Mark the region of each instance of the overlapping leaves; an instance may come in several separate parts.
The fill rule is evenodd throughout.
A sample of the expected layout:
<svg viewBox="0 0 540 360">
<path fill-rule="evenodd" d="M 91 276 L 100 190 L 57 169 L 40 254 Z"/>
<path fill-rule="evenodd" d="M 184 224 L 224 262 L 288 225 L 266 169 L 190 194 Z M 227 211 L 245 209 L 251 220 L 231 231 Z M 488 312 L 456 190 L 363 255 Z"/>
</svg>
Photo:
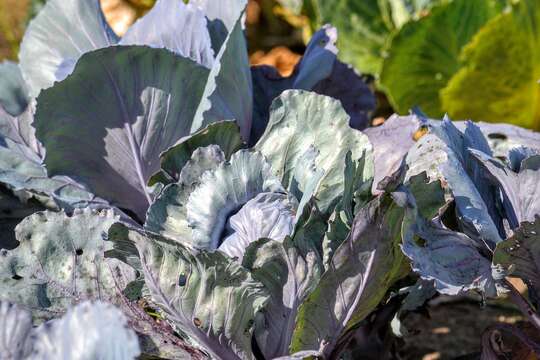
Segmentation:
<svg viewBox="0 0 540 360">
<path fill-rule="evenodd" d="M 291 78 L 277 77 L 271 68 L 249 69 L 243 29 L 245 1 L 199 1 L 161 0 L 119 40 L 107 26 L 96 1 L 49 1 L 29 28 L 21 56 L 21 69 L 32 100 L 26 110 L 19 114 L 28 98 L 0 95 L 0 134 L 0 182 L 5 206 L 22 201 L 7 226 L 24 217 L 0 257 L 0 299 L 19 304 L 0 303 L 0 351 L 7 348 L 17 356 L 66 357 L 76 348 L 93 358 L 112 353 L 125 360 L 139 354 L 172 358 L 216 358 L 225 359 L 339 357 L 356 330 L 372 323 L 375 313 L 394 301 L 389 291 L 412 269 L 442 293 L 457 294 L 472 290 L 494 297 L 505 286 L 504 275 L 520 276 L 526 281 L 533 299 L 538 290 L 536 249 L 537 205 L 534 197 L 539 169 L 536 149 L 509 149 L 516 144 L 539 144 L 538 137 L 515 128 L 443 122 L 415 116 L 389 119 L 383 126 L 361 132 L 374 98 L 356 72 L 336 59 L 337 30 L 326 25 L 317 33 Z M 366 59 L 381 50 L 383 38 L 430 7 L 431 3 L 380 2 L 361 5 L 343 2 L 337 10 L 353 7 L 374 10 L 384 21 L 365 33 L 379 35 Z M 38 323 L 64 316 L 30 331 L 32 316 Z M 10 88 L 25 89 L 19 78 L 9 80 Z M 331 4 L 320 4 L 321 14 L 330 17 Z M 87 299 L 117 304 L 118 309 Z M 78 335 L 83 322 L 85 334 Z"/>
</svg>

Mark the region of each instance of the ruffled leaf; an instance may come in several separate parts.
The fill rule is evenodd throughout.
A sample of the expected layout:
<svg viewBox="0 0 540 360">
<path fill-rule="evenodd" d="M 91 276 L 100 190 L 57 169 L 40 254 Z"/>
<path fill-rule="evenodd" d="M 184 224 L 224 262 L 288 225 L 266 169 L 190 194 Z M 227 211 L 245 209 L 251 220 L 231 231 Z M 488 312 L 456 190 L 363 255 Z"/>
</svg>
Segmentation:
<svg viewBox="0 0 540 360">
<path fill-rule="evenodd" d="M 136 278 L 135 269 L 115 259 L 104 257 L 105 251 L 112 249 L 112 243 L 102 240 L 111 224 L 119 219 L 110 211 L 97 212 L 87 209 L 75 213 L 71 218 L 61 212 L 40 212 L 26 218 L 16 228 L 17 239 L 21 244 L 14 250 L 0 250 L 0 299 L 23 304 L 33 310 L 33 315 L 40 320 L 47 320 L 66 311 L 70 304 L 87 299 L 99 299 L 121 304 L 123 297 L 122 292 L 127 284 Z"/>
<path fill-rule="evenodd" d="M 540 149 L 540 134 L 520 127 L 508 124 L 494 124 L 479 122 L 477 124 L 488 141 L 494 157 L 501 158 L 508 158 L 511 149 L 522 146 L 535 149 Z M 462 130 L 465 124 L 457 122 L 456 126 Z"/>
<path fill-rule="evenodd" d="M 254 198 L 248 201 L 237 213 L 230 217 L 226 225 L 226 230 L 229 235 L 225 238 L 218 248 L 222 252 L 233 258 L 237 258 L 241 261 L 248 246 L 252 243 L 263 238 L 274 240 L 281 243 L 286 237 L 292 235 L 295 223 L 295 213 L 297 206 L 296 201 L 281 193 L 261 193 Z"/>
<path fill-rule="evenodd" d="M 232 156 L 230 162 L 221 164 L 216 170 L 204 173 L 199 185 L 190 195 L 186 206 L 187 212 L 187 222 L 192 231 L 192 246 L 202 249 L 216 249 L 222 240 L 222 234 L 229 216 L 239 209 L 260 193 L 269 192 L 283 193 L 285 192 L 278 178 L 274 175 L 270 166 L 260 153 L 241 150 Z"/>
<path fill-rule="evenodd" d="M 303 156 L 313 146 L 320 152 L 315 161 L 315 166 L 325 172 L 317 186 L 317 190 L 314 195 L 322 212 L 331 212 L 344 188 L 345 155 L 350 151 L 352 155 L 352 160 L 356 161 L 366 152 L 371 159 L 371 145 L 368 139 L 364 134 L 349 127 L 349 117 L 343 109 L 339 101 L 328 97 L 309 92 L 288 90 L 275 100 L 272 106 L 270 121 L 265 133 L 255 147 L 265 155 L 277 175 L 285 186 L 290 189 L 294 183 L 301 190 L 305 190 L 307 184 L 300 182 L 294 176 L 294 172 Z M 367 181 L 372 175 L 372 171 L 365 171 L 363 181 Z M 371 166 L 371 160 L 366 160 L 367 166 Z"/>
<path fill-rule="evenodd" d="M 235 261 L 218 252 L 207 252 L 195 253 L 180 244 L 171 242 L 158 236 L 127 228 L 121 224 L 116 224 L 110 230 L 109 235 L 110 239 L 127 239 L 135 243 L 139 251 L 146 284 L 153 302 L 164 312 L 166 319 L 195 342 L 203 346 L 212 356 L 222 359 L 254 359 L 251 344 L 251 339 L 255 317 L 269 299 L 266 289 Z"/>
<path fill-rule="evenodd" d="M 234 121 L 221 121 L 209 125 L 203 129 L 181 139 L 174 145 L 160 155 L 161 161 L 161 171 L 150 179 L 150 185 L 154 185 L 158 181 L 165 183 L 170 183 L 178 180 L 180 173 L 186 164 L 191 158 L 194 151 L 200 147 L 205 147 L 214 144 L 218 145 L 229 160 L 231 155 L 242 147 L 243 143 L 238 126 Z"/>
<path fill-rule="evenodd" d="M 185 163 L 182 170 L 179 175 L 179 181 L 166 186 L 150 207 L 147 213 L 147 219 L 145 223 L 145 228 L 150 231 L 160 234 L 169 238 L 183 243 L 189 245 L 192 231 L 187 222 L 187 211 L 186 207 L 190 194 L 198 185 L 201 180 L 201 176 L 207 171 L 215 170 L 221 163 L 225 161 L 224 154 L 217 145 L 211 145 L 196 149 L 193 153 L 190 160 Z"/>
<path fill-rule="evenodd" d="M 20 115 L 15 117 L 4 111 L 4 110 L 0 105 L 0 132 L 1 146 L 8 148 L 27 158 L 30 161 L 40 163 L 45 151 L 36 137 L 33 125 L 34 116 L 33 115 L 33 106 L 28 106 Z"/>
<path fill-rule="evenodd" d="M 364 132 L 373 146 L 373 153 L 375 172 L 373 183 L 373 191 L 377 193 L 377 187 L 381 180 L 388 176 L 392 175 L 401 165 L 409 150 L 416 142 L 415 134 L 424 125 L 426 121 L 414 115 L 403 117 L 396 115 L 391 115 L 382 125 L 365 129 Z"/>
<path fill-rule="evenodd" d="M 390 195 L 386 194 L 376 198 L 358 212 L 350 235 L 334 254 L 329 268 L 323 275 L 318 286 L 308 297 L 301 306 L 296 321 L 296 326 L 290 349 L 293 352 L 304 350 L 320 351 L 325 358 L 330 355 L 344 332 L 354 327 L 376 308 L 390 286 L 398 279 L 404 275 L 404 258 L 399 248 L 401 240 L 401 228 L 405 210 L 400 203 L 395 202 Z"/>
<path fill-rule="evenodd" d="M 33 125 L 33 106 L 29 106 L 20 116 L 14 117 L 6 113 L 0 108 L 0 183 L 16 193 L 23 203 L 30 199 L 34 198 L 50 209 L 64 209 L 69 212 L 76 208 L 89 206 L 95 208 L 106 208 L 110 207 L 106 201 L 97 197 L 91 193 L 82 185 L 67 177 L 59 176 L 49 179 L 45 167 L 41 164 L 45 152 L 43 147 L 36 137 Z"/>
<path fill-rule="evenodd" d="M 411 222 L 405 230 L 402 249 L 404 253 L 411 261 L 413 270 L 426 280 L 433 280 L 438 292 L 449 295 L 456 295 L 464 293 L 470 290 L 477 290 L 491 297 L 496 295 L 495 281 L 491 275 L 491 262 L 479 252 L 481 251 L 476 242 L 464 234 L 443 228 L 425 220 L 416 215 L 409 219 Z"/>
<path fill-rule="evenodd" d="M 484 176 L 492 181 L 494 185 L 501 189 L 504 197 L 503 205 L 505 209 L 505 214 L 511 228 L 514 229 L 520 226 L 521 223 L 527 221 L 531 222 L 535 220 L 536 215 L 540 214 L 540 200 L 538 200 L 536 195 L 540 189 L 540 155 L 534 155 L 524 159 L 520 162 L 519 167 L 516 172 L 506 166 L 498 160 L 478 151 L 470 150 L 484 171 Z"/>
<path fill-rule="evenodd" d="M 273 358 L 289 354 L 289 347 L 295 326 L 295 321 L 299 306 L 316 286 L 324 270 L 318 243 L 324 230 L 320 228 L 316 217 L 307 209 L 296 226 L 295 233 L 281 242 L 268 239 L 262 239 L 250 245 L 244 258 L 243 265 L 251 271 L 254 278 L 260 281 L 270 290 L 271 295 L 270 300 L 263 313 L 257 320 L 255 331 L 255 339 L 265 358 Z"/>
<path fill-rule="evenodd" d="M 324 263 L 326 270 L 329 267 L 331 258 L 336 250 L 348 236 L 354 221 L 354 217 L 358 209 L 362 208 L 371 198 L 371 180 L 370 176 L 366 176 L 366 172 L 374 171 L 371 166 L 365 162 L 369 160 L 369 156 L 365 153 L 358 161 L 353 162 L 351 158 L 351 152 L 347 152 L 345 160 L 346 163 L 344 175 L 344 190 L 341 198 L 334 211 L 329 219 L 328 226 L 322 245 Z M 369 180 L 365 181 L 366 177 Z"/>
<path fill-rule="evenodd" d="M 480 244 L 492 247 L 503 238 L 503 229 L 502 218 L 497 206 L 498 197 L 495 190 L 485 178 L 481 170 L 468 149 L 475 149 L 490 155 L 491 151 L 487 142 L 479 128 L 472 123 L 468 122 L 463 133 L 456 128 L 450 120 L 446 119 L 441 122 L 430 122 L 430 134 L 424 136 L 409 153 L 406 160 L 409 167 L 407 178 L 425 171 L 429 178 L 444 179 L 454 198 L 458 212 L 462 231 Z"/>
<path fill-rule="evenodd" d="M 285 191 L 260 153 L 253 153 L 245 150 L 241 150 L 233 155 L 229 162 L 217 164 L 213 163 L 210 167 L 200 169 L 205 171 L 198 171 L 201 175 L 196 182 L 187 184 L 182 182 L 168 185 L 152 205 L 149 210 L 145 228 L 168 237 L 185 245 L 199 249 L 216 250 L 222 242 L 229 217 L 239 210 L 250 200 L 254 198 L 259 194 L 269 192 L 284 193 Z M 198 164 L 199 168 L 204 164 Z"/>
</svg>

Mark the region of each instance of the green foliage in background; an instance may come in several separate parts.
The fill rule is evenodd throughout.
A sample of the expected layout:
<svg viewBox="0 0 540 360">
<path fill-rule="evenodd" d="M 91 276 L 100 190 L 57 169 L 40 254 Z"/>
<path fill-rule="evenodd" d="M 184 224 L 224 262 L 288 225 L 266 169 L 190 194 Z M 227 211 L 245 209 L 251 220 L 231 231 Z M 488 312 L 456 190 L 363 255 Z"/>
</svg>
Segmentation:
<svg viewBox="0 0 540 360">
<path fill-rule="evenodd" d="M 474 119 L 513 123 L 536 130 L 540 130 L 540 117 L 539 104 L 540 86 L 538 82 L 540 78 L 540 2 L 533 0 L 524 0 L 514 7 L 511 12 L 500 15 L 479 31 L 473 40 L 462 51 L 460 69 L 441 93 L 443 108 L 455 117 L 463 117 L 467 114 Z"/>
<path fill-rule="evenodd" d="M 381 69 L 387 43 L 391 35 L 400 29 L 403 25 L 412 20 L 418 19 L 427 14 L 434 5 L 447 2 L 449 0 L 367 0 L 363 1 L 347 0 L 302 0 L 279 0 L 282 6 L 289 7 L 294 12 L 303 14 L 309 17 L 310 26 L 315 29 L 326 23 L 330 23 L 338 28 L 340 35 L 340 55 L 344 61 L 352 64 L 361 72 L 373 74 L 378 74 Z"/>
<path fill-rule="evenodd" d="M 447 113 L 451 118 L 493 122 L 505 122 L 539 130 L 540 126 L 540 112 L 537 105 L 540 92 L 540 2 L 536 0 L 370 0 L 364 1 L 342 0 L 305 0 L 301 1 L 281 0 L 281 6 L 290 6 L 291 10 L 308 17 L 313 28 L 330 21 L 340 32 L 340 55 L 344 60 L 353 64 L 358 70 L 376 76 L 378 88 L 385 93 L 396 112 L 406 114 L 413 108 L 417 107 L 431 117 L 439 117 Z"/>
<path fill-rule="evenodd" d="M 397 112 L 406 113 L 416 105 L 431 116 L 443 116 L 441 102 L 437 95 L 460 68 L 460 63 L 459 59 L 462 47 L 468 43 L 478 30 L 500 10 L 495 1 L 491 0 L 455 0 L 451 2 L 434 8 L 430 15 L 420 20 L 407 23 L 392 39 L 392 44 L 380 75 L 380 82 L 388 90 L 388 94 Z"/>
</svg>

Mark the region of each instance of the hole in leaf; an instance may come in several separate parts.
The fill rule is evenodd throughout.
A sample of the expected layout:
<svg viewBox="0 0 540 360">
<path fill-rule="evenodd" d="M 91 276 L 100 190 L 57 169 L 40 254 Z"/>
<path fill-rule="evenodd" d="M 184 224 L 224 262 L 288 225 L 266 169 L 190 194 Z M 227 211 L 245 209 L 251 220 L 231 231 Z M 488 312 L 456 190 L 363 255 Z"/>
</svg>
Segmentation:
<svg viewBox="0 0 540 360">
<path fill-rule="evenodd" d="M 416 245 L 421 247 L 425 247 L 426 245 L 426 240 L 422 238 L 417 235 L 414 235 L 413 240 Z"/>
<path fill-rule="evenodd" d="M 454 199 L 448 203 L 440 209 L 439 214 L 440 214 L 440 218 L 442 222 L 445 226 L 451 230 L 455 231 L 459 231 L 459 224 L 457 218 L 456 208 Z"/>
<path fill-rule="evenodd" d="M 489 135 L 488 133 L 488 138 L 496 140 L 506 140 L 507 138 L 507 136 L 503 134 L 497 133 L 490 133 Z"/>
<path fill-rule="evenodd" d="M 16 274 L 12 276 L 12 279 L 15 280 L 20 280 L 24 278 Z"/>
<path fill-rule="evenodd" d="M 196 318 L 194 318 L 193 321 L 194 325 L 198 327 L 200 327 L 202 323 L 200 319 Z"/>
<path fill-rule="evenodd" d="M 81 249 L 76 249 L 75 253 L 76 253 L 77 256 L 79 256 L 83 255 L 83 250 Z"/>
<path fill-rule="evenodd" d="M 187 278 L 185 274 L 181 274 L 179 277 L 178 284 L 180 286 L 185 286 L 187 281 Z"/>
</svg>

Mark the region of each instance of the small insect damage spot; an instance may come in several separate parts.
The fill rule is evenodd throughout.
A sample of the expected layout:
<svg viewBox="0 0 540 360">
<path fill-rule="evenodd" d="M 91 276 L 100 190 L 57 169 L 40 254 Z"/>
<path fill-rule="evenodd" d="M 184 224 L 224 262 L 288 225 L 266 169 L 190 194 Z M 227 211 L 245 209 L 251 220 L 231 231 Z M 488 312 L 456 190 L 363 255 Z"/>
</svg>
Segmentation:
<svg viewBox="0 0 540 360">
<path fill-rule="evenodd" d="M 494 140 L 507 140 L 507 136 L 503 134 L 499 133 L 490 133 L 489 135 L 488 133 L 488 138 Z"/>
<path fill-rule="evenodd" d="M 187 281 L 187 276 L 184 274 L 180 274 L 178 282 L 178 285 L 183 287 L 184 286 L 186 285 Z"/>
</svg>

